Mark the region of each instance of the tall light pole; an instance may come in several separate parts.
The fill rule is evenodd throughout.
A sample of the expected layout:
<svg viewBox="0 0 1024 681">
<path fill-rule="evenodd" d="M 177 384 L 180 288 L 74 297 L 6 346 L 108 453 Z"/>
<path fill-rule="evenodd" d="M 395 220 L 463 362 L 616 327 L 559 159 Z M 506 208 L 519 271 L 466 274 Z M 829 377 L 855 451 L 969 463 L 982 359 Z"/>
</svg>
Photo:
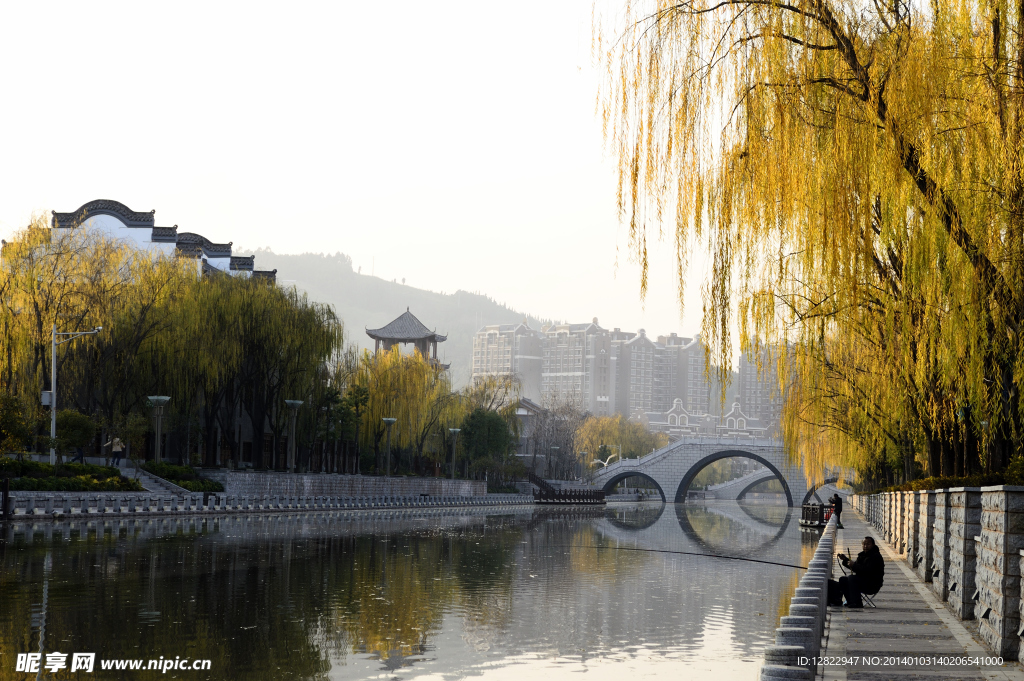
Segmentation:
<svg viewBox="0 0 1024 681">
<path fill-rule="evenodd" d="M 391 447 L 391 429 L 397 418 L 386 417 L 381 420 L 386 424 L 387 438 L 387 447 L 385 467 L 385 477 L 388 477 L 390 473 Z"/>
<path fill-rule="evenodd" d="M 164 406 L 169 402 L 170 396 L 150 396 L 148 398 L 154 409 L 154 414 L 156 421 L 155 446 L 154 453 L 154 461 L 159 463 L 161 461 L 162 441 L 162 418 Z"/>
<path fill-rule="evenodd" d="M 298 400 L 284 400 L 290 411 L 289 434 L 288 450 L 287 471 L 292 473 L 296 472 L 295 441 L 295 434 L 297 414 L 298 407 L 302 405 L 304 401 Z"/>
<path fill-rule="evenodd" d="M 456 445 L 457 437 L 461 429 L 457 428 L 449 428 L 449 431 L 452 435 L 452 471 L 451 478 L 454 482 L 455 479 L 456 461 Z"/>
<path fill-rule="evenodd" d="M 52 329 L 51 366 L 51 388 L 49 400 L 51 411 L 51 432 L 50 465 L 56 465 L 56 452 L 55 448 L 56 438 L 57 388 L 57 370 L 56 351 L 57 345 L 65 343 L 81 336 L 98 334 L 102 329 L 100 325 L 88 331 L 64 332 L 57 332 L 55 322 Z M 58 341 L 58 336 L 65 337 Z"/>
</svg>

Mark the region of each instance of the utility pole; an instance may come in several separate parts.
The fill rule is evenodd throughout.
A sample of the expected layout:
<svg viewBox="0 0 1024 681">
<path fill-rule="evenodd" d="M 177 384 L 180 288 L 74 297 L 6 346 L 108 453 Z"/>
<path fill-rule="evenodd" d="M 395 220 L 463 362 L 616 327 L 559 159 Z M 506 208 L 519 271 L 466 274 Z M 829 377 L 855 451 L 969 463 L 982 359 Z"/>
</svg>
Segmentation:
<svg viewBox="0 0 1024 681">
<path fill-rule="evenodd" d="M 386 426 L 387 437 L 385 469 L 385 477 L 389 477 L 390 473 L 391 449 L 391 429 L 397 418 L 386 417 L 382 419 Z"/>
<path fill-rule="evenodd" d="M 51 411 L 51 432 L 50 465 L 56 465 L 56 452 L 55 448 L 56 438 L 57 389 L 57 366 L 56 353 L 57 345 L 73 340 L 81 336 L 98 334 L 102 329 L 100 325 L 89 331 L 63 332 L 58 333 L 56 323 L 54 323 L 52 329 L 51 364 L 51 389 L 49 399 Z M 57 340 L 57 336 L 68 336 L 61 340 Z"/>
<path fill-rule="evenodd" d="M 455 479 L 456 463 L 456 445 L 457 437 L 460 431 L 460 428 L 449 428 L 449 431 L 452 435 L 452 471 L 451 478 L 454 482 Z"/>
<path fill-rule="evenodd" d="M 298 407 L 302 405 L 304 401 L 296 400 L 284 400 L 290 411 L 289 437 L 288 446 L 288 453 L 287 470 L 292 473 L 296 472 L 296 457 L 295 436 L 297 413 Z"/>
</svg>

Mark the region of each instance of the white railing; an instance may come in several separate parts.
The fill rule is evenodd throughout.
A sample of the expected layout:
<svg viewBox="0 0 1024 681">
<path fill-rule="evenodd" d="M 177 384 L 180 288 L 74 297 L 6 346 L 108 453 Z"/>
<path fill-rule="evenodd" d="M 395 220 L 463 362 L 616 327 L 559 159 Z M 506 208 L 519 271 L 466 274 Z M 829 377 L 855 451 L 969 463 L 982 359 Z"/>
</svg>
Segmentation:
<svg viewBox="0 0 1024 681">
<path fill-rule="evenodd" d="M 611 474 L 615 474 L 622 470 L 633 470 L 651 464 L 660 458 L 685 445 L 707 445 L 730 444 L 741 445 L 745 448 L 760 447 L 779 447 L 783 444 L 780 439 L 772 438 L 748 438 L 716 436 L 698 436 L 683 438 L 649 454 L 635 459 L 621 459 L 602 468 L 593 475 L 595 479 L 604 478 Z"/>
</svg>

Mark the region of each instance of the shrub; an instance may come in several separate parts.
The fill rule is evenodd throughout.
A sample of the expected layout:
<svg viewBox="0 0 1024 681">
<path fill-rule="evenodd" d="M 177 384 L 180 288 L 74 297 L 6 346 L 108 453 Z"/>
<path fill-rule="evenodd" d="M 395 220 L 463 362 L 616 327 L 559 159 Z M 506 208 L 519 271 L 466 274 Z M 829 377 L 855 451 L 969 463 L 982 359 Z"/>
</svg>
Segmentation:
<svg viewBox="0 0 1024 681">
<path fill-rule="evenodd" d="M 170 464 L 163 462 L 146 462 L 142 464 L 142 468 L 153 475 L 164 479 L 174 484 L 193 492 L 220 492 L 224 491 L 223 485 L 216 481 L 201 478 L 192 468 Z"/>
<path fill-rule="evenodd" d="M 207 479 L 199 479 L 197 480 L 185 480 L 171 481 L 176 484 L 192 492 L 224 492 L 224 487 L 220 482 Z"/>
<path fill-rule="evenodd" d="M 118 468 L 85 464 L 63 464 L 55 466 L 29 460 L 20 461 L 3 456 L 0 460 L 0 477 L 11 478 L 11 490 L 18 491 L 145 491 L 137 481 L 121 476 Z"/>
<path fill-rule="evenodd" d="M 77 476 L 79 477 L 18 478 L 11 481 L 11 491 L 58 491 L 65 492 L 88 491 L 106 491 L 113 492 L 144 491 L 143 487 L 136 480 L 123 477 L 113 477 L 100 480 L 87 476 Z"/>
<path fill-rule="evenodd" d="M 1010 484 L 1022 484 L 1016 480 L 1018 474 L 1011 477 L 1010 473 L 1013 463 L 1009 469 L 1005 472 L 986 474 L 981 473 L 962 477 L 934 477 L 924 478 L 876 490 L 876 493 L 904 491 L 918 491 L 959 487 L 977 487 Z M 1021 473 L 1024 473 L 1024 466 L 1021 466 Z"/>
<path fill-rule="evenodd" d="M 155 476 L 170 480 L 197 480 L 200 478 L 191 467 L 181 466 L 171 464 L 164 462 L 156 462 L 148 461 L 141 464 L 142 468 Z"/>
</svg>

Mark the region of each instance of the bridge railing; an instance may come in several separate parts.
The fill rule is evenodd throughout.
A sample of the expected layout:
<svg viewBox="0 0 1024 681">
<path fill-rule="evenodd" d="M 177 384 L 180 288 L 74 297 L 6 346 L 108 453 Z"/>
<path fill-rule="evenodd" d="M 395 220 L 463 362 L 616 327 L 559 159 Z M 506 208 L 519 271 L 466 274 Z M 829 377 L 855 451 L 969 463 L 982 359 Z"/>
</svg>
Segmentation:
<svg viewBox="0 0 1024 681">
<path fill-rule="evenodd" d="M 745 446 L 752 447 L 766 447 L 779 446 L 783 443 L 780 439 L 768 438 L 743 438 L 737 437 L 700 436 L 683 438 L 641 457 L 634 459 L 621 459 L 598 470 L 594 475 L 595 479 L 603 478 L 616 473 L 623 469 L 629 470 L 652 463 L 682 446 L 689 445 L 720 444 L 726 443 L 733 444 L 741 443 Z"/>
</svg>

